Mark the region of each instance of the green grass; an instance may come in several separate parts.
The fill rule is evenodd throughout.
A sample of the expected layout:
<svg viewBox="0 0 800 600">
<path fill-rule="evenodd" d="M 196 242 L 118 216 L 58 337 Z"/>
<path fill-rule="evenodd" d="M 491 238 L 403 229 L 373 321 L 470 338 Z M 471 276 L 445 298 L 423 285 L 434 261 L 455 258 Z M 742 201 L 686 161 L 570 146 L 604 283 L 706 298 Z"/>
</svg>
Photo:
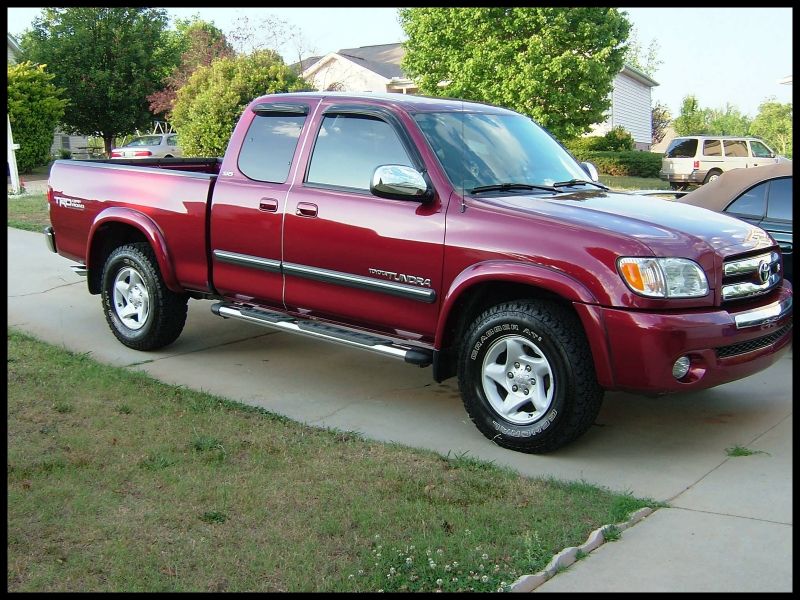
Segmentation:
<svg viewBox="0 0 800 600">
<path fill-rule="evenodd" d="M 725 449 L 728 456 L 733 457 L 748 456 L 756 454 L 770 454 L 766 452 L 759 450 L 752 450 L 745 447 L 738 445 L 736 445 Z"/>
<path fill-rule="evenodd" d="M 204 393 L 161 383 L 142 373 L 98 364 L 86 354 L 75 354 L 8 330 L 7 584 L 10 591 L 285 591 L 497 590 L 524 574 L 538 572 L 561 549 L 582 544 L 592 529 L 621 520 L 621 513 L 653 503 L 582 483 L 528 478 L 463 454 L 446 457 L 393 444 L 372 442 L 355 433 L 310 428 L 264 411 Z"/>
<path fill-rule="evenodd" d="M 658 178 L 650 178 L 623 176 L 614 176 L 600 174 L 600 182 L 615 190 L 651 190 L 660 189 L 669 190 L 669 183 Z"/>
<path fill-rule="evenodd" d="M 50 225 L 49 214 L 49 209 L 46 194 L 37 194 L 39 195 L 12 196 L 8 196 L 7 202 L 8 222 L 8 226 L 30 231 L 41 232 L 46 226 Z"/>
</svg>

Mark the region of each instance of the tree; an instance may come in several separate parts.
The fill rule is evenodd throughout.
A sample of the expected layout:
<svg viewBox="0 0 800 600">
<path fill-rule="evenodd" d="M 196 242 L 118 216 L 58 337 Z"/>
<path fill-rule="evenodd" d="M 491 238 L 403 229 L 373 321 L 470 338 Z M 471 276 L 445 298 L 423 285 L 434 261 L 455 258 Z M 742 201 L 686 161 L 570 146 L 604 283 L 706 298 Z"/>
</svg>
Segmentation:
<svg viewBox="0 0 800 600">
<path fill-rule="evenodd" d="M 115 137 L 132 133 L 138 128 L 147 126 L 151 118 L 146 97 L 160 87 L 162 81 L 176 67 L 174 49 L 166 43 L 167 16 L 165 10 L 146 8 L 105 8 L 72 7 L 68 8 L 45 8 L 21 38 L 22 58 L 46 65 L 55 76 L 54 83 L 65 90 L 65 96 L 70 102 L 62 121 L 67 128 L 84 135 L 101 135 L 108 155 Z"/>
<path fill-rule="evenodd" d="M 663 62 L 658 56 L 660 48 L 658 41 L 655 39 L 651 40 L 645 52 L 641 45 L 636 28 L 632 27 L 628 40 L 625 63 L 635 68 L 652 78 Z"/>
<path fill-rule="evenodd" d="M 709 114 L 707 110 L 701 109 L 697 98 L 693 95 L 687 95 L 683 100 L 681 107 L 680 114 L 674 121 L 674 127 L 677 134 L 681 136 L 688 135 L 699 135 L 709 132 Z"/>
<path fill-rule="evenodd" d="M 147 97 L 150 109 L 155 114 L 162 114 L 169 120 L 179 88 L 184 86 L 192 74 L 199 66 L 208 66 L 217 58 L 232 57 L 234 53 L 223 32 L 212 23 L 196 18 L 192 20 L 177 20 L 174 44 L 180 53 L 179 65 L 175 69 L 165 80 L 165 87 Z"/>
<path fill-rule="evenodd" d="M 666 133 L 666 130 L 672 122 L 672 117 L 667 107 L 658 101 L 651 109 L 651 128 L 653 145 L 662 141 Z"/>
<path fill-rule="evenodd" d="M 625 15 L 616 9 L 587 7 L 571 8 L 482 8 L 406 8 L 399 11 L 400 21 L 408 37 L 403 65 L 405 72 L 416 81 L 422 94 L 456 97 L 502 105 L 532 117 L 557 137 L 564 139 L 588 132 L 591 125 L 604 120 L 604 113 L 609 107 L 613 80 L 622 68 L 630 25 Z"/>
<path fill-rule="evenodd" d="M 709 122 L 708 123 L 708 133 L 716 135 L 726 135 L 747 136 L 750 128 L 750 118 L 743 114 L 734 106 L 727 103 L 725 109 L 712 109 L 708 111 Z"/>
<path fill-rule="evenodd" d="M 792 103 L 781 104 L 773 97 L 764 101 L 759 107 L 758 113 L 750 126 L 750 134 L 761 138 L 770 146 L 781 154 L 788 157 L 792 157 Z"/>
<path fill-rule="evenodd" d="M 15 153 L 19 171 L 25 173 L 38 166 L 46 164 L 50 158 L 50 149 L 52 145 L 54 131 L 63 114 L 67 101 L 59 97 L 62 91 L 53 84 L 54 75 L 45 71 L 45 65 L 34 65 L 28 61 L 13 65 L 8 65 L 8 83 L 7 87 L 8 99 L 8 116 L 13 132 L 13 136 L 20 147 Z"/>
<path fill-rule="evenodd" d="M 237 121 L 248 104 L 256 97 L 270 93 L 309 90 L 304 80 L 288 67 L 274 50 L 261 50 L 250 55 L 216 59 L 210 66 L 199 67 L 184 86 L 178 91 L 173 110 L 173 124 L 177 130 L 181 147 L 186 156 L 221 156 L 224 152 Z"/>
</svg>

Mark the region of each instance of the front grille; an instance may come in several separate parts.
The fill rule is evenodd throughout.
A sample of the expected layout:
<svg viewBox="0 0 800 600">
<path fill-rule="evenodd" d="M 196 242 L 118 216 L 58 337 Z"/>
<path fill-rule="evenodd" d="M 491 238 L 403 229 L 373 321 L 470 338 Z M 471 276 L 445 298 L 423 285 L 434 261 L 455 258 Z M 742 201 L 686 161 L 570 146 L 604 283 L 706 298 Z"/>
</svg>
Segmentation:
<svg viewBox="0 0 800 600">
<path fill-rule="evenodd" d="M 753 297 L 768 293 L 782 280 L 780 256 L 777 252 L 773 251 L 768 253 L 755 256 L 734 259 L 726 261 L 723 266 L 722 295 L 722 302 Z"/>
<path fill-rule="evenodd" d="M 738 355 L 743 354 L 764 348 L 776 342 L 793 327 L 791 321 L 777 330 L 767 335 L 744 342 L 722 347 L 716 349 L 716 354 L 718 358 L 725 358 Z"/>
</svg>

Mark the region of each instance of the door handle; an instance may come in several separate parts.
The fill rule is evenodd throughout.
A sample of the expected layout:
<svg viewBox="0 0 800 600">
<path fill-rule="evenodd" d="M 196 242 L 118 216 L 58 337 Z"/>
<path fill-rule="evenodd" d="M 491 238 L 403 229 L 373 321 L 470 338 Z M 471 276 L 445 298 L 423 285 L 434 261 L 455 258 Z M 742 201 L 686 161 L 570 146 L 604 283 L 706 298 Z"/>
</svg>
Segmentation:
<svg viewBox="0 0 800 600">
<path fill-rule="evenodd" d="M 259 206 L 259 210 L 270 212 L 277 212 L 278 206 L 278 201 L 273 198 L 261 198 Z"/>
<path fill-rule="evenodd" d="M 318 207 L 314 203 L 300 202 L 297 206 L 296 213 L 298 216 L 315 217 L 317 216 Z"/>
</svg>

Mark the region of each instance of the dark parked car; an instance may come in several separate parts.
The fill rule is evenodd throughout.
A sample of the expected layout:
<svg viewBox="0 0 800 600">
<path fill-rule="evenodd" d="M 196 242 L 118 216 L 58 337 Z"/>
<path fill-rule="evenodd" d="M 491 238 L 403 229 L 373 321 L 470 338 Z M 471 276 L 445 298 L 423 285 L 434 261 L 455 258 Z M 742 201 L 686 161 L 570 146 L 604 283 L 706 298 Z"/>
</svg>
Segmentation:
<svg viewBox="0 0 800 600">
<path fill-rule="evenodd" d="M 781 247 L 784 263 L 784 278 L 792 280 L 792 179 L 792 162 L 787 160 L 770 165 L 744 169 L 737 169 L 724 173 L 715 181 L 689 193 L 676 201 L 726 213 L 763 228 L 773 236 Z"/>
</svg>

